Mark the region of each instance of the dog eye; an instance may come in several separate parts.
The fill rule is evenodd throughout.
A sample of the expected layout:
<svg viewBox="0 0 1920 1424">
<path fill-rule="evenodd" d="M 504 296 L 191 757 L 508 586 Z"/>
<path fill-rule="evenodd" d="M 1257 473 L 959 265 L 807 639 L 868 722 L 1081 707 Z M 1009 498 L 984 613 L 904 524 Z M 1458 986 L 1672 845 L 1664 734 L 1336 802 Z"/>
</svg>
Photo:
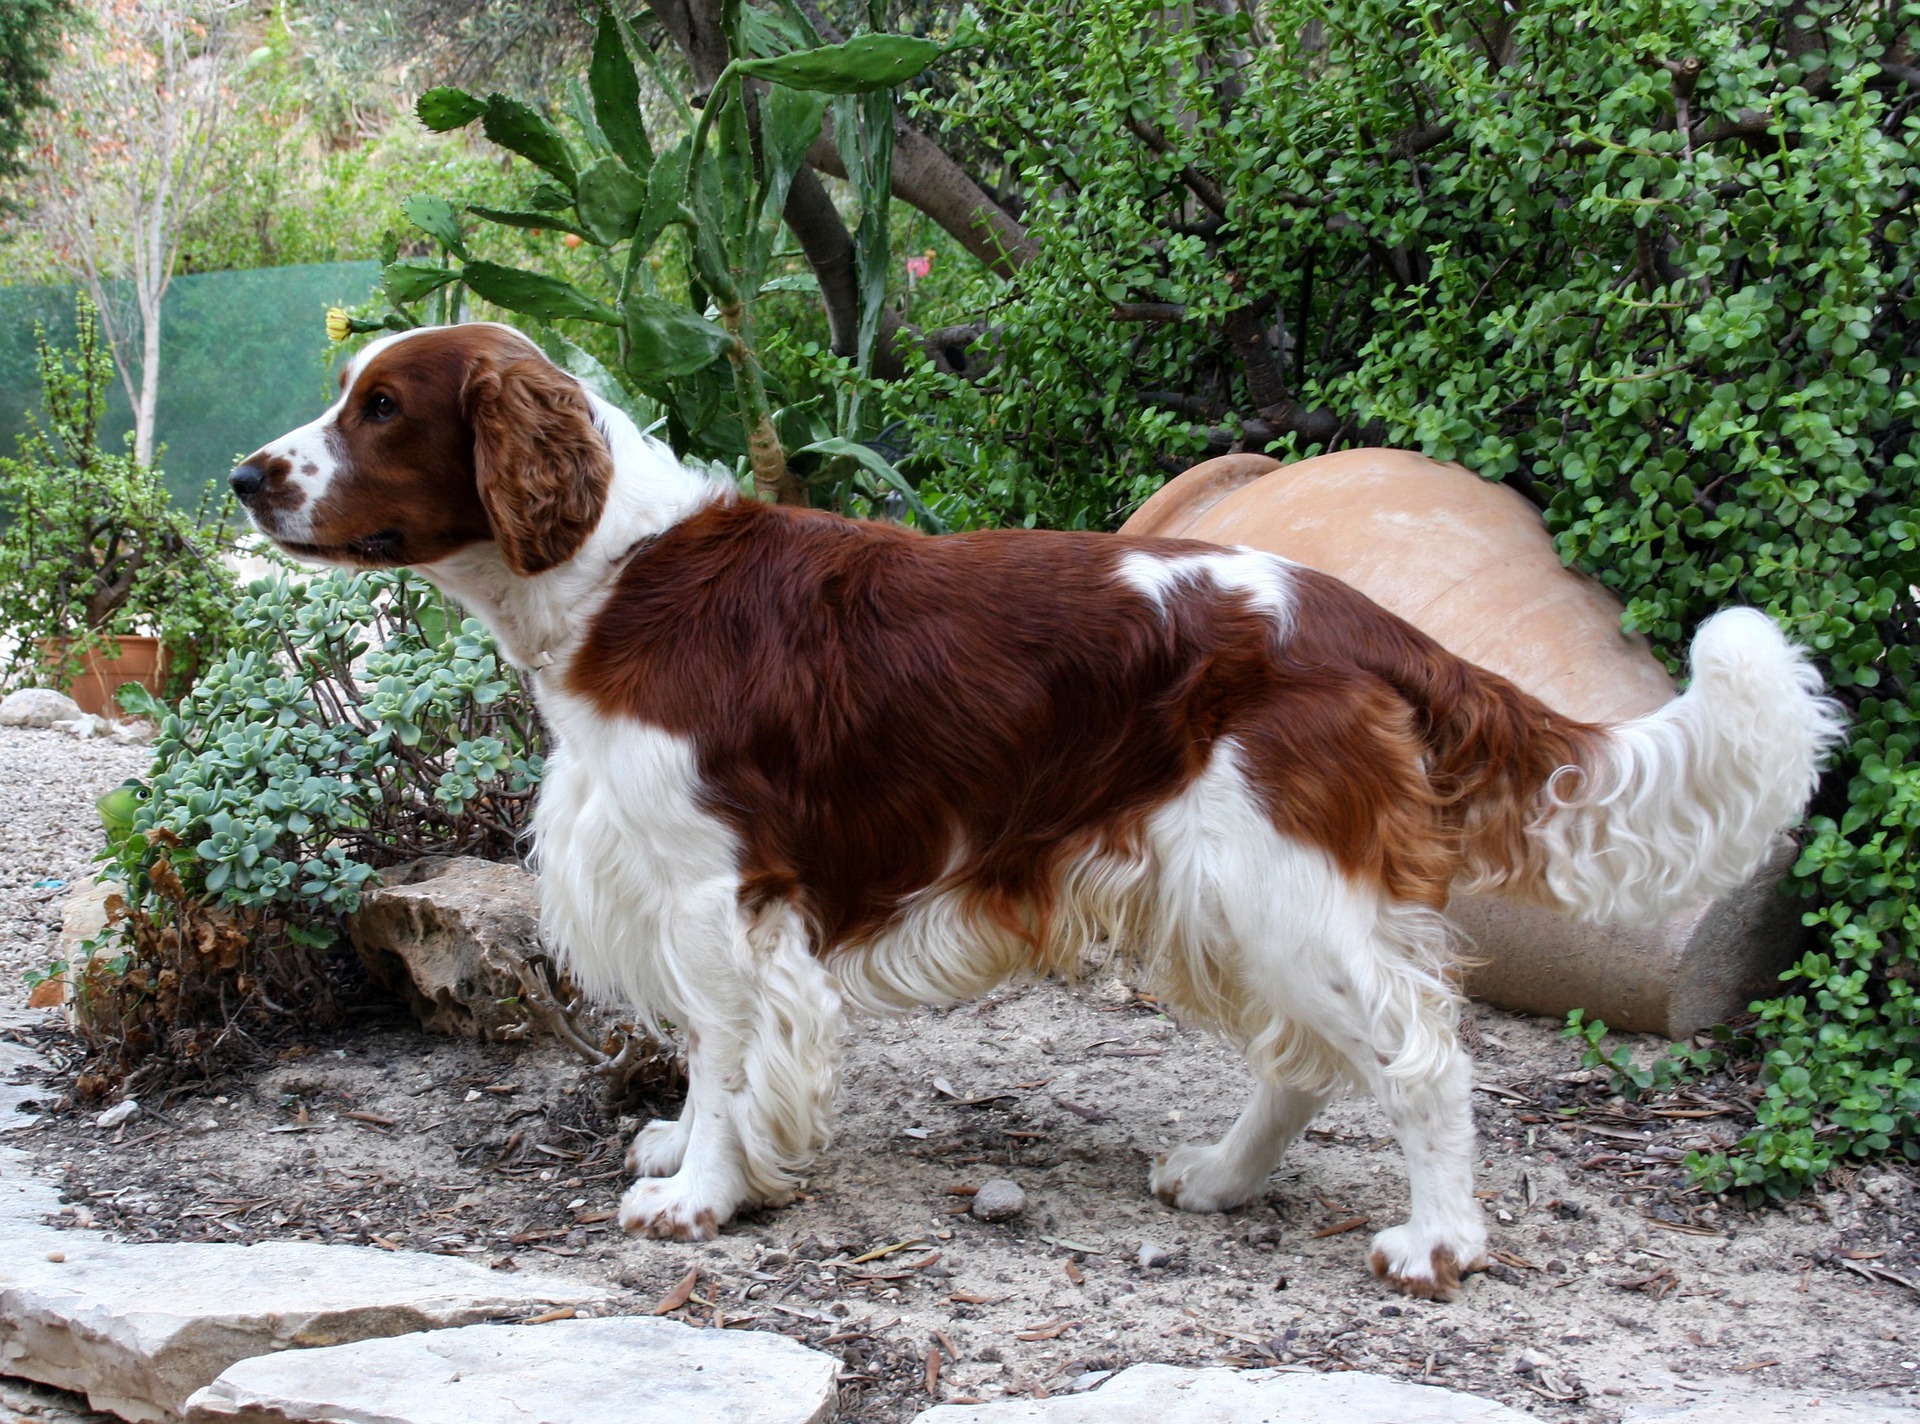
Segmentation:
<svg viewBox="0 0 1920 1424">
<path fill-rule="evenodd" d="M 374 421 L 388 421 L 398 414 L 397 404 L 385 393 L 375 393 L 366 403 L 365 410 L 367 417 Z"/>
</svg>

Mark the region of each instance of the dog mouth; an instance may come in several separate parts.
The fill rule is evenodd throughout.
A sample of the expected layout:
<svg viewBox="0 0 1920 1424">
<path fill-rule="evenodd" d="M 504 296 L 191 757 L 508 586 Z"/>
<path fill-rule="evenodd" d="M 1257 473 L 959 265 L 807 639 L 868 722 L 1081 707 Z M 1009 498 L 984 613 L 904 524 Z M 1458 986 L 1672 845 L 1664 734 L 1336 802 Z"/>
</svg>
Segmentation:
<svg viewBox="0 0 1920 1424">
<path fill-rule="evenodd" d="M 386 529 L 337 544 L 320 544 L 295 541 L 270 535 L 282 549 L 296 557 L 315 561 L 384 564 L 398 563 L 405 538 L 400 530 Z"/>
</svg>

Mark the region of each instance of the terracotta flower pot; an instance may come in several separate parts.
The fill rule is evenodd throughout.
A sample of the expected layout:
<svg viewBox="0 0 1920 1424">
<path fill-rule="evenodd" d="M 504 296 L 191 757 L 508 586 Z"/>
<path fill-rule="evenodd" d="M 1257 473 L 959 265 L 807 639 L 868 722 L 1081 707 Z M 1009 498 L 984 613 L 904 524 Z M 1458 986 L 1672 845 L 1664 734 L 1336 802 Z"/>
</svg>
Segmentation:
<svg viewBox="0 0 1920 1424">
<path fill-rule="evenodd" d="M 138 683 L 157 697 L 163 691 L 168 673 L 167 651 L 158 637 L 146 635 L 122 635 L 116 639 L 121 651 L 117 658 L 98 651 L 87 653 L 81 672 L 75 679 L 68 693 L 85 713 L 113 718 L 123 715 L 114 695 L 125 682 Z M 66 658 L 70 639 L 44 639 L 40 645 L 47 661 L 56 665 Z"/>
<path fill-rule="evenodd" d="M 1673 696 L 1673 684 L 1642 638 L 1620 631 L 1621 604 L 1600 584 L 1562 565 L 1538 512 L 1514 490 L 1410 451 L 1362 448 L 1283 465 L 1264 456 L 1235 455 L 1201 463 L 1169 482 L 1139 509 L 1121 532 L 1201 539 L 1278 553 L 1340 578 L 1472 662 L 1501 673 L 1563 713 L 1588 720 L 1622 720 L 1653 710 Z"/>
</svg>

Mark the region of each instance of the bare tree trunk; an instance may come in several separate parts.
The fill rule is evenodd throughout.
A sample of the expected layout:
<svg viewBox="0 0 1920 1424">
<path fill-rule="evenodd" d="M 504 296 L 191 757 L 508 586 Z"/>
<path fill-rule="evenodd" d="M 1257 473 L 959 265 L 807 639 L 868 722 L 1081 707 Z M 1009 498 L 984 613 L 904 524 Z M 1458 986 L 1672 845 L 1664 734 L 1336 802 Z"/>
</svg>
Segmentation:
<svg viewBox="0 0 1920 1424">
<path fill-rule="evenodd" d="M 93 300 L 135 416 L 135 456 L 144 464 L 153 458 L 159 386 L 162 308 L 177 257 L 182 226 L 208 198 L 207 175 L 223 110 L 230 52 L 227 20 L 242 9 L 242 0 L 118 0 L 102 8 L 97 27 L 82 34 L 79 48 L 53 82 L 59 109 L 46 120 L 45 144 L 52 157 L 39 173 L 36 212 L 56 255 L 84 286 Z M 125 300 L 114 290 L 125 283 Z"/>
<path fill-rule="evenodd" d="M 135 458 L 142 466 L 151 466 L 153 459 L 160 373 L 160 351 L 162 330 L 161 301 L 162 292 L 155 293 L 151 302 L 142 301 L 142 357 L 139 387 L 139 400 L 135 410 Z"/>
</svg>

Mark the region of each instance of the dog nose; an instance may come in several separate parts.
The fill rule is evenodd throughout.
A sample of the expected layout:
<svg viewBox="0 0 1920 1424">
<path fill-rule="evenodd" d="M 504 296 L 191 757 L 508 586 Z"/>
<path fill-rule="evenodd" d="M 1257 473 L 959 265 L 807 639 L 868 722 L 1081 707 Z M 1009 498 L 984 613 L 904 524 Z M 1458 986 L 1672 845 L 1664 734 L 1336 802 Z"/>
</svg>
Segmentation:
<svg viewBox="0 0 1920 1424">
<path fill-rule="evenodd" d="M 267 476 L 266 472 L 261 466 L 251 463 L 245 463 L 236 468 L 231 474 L 229 479 L 230 487 L 237 496 L 244 500 L 258 494 L 265 484 Z"/>
</svg>

